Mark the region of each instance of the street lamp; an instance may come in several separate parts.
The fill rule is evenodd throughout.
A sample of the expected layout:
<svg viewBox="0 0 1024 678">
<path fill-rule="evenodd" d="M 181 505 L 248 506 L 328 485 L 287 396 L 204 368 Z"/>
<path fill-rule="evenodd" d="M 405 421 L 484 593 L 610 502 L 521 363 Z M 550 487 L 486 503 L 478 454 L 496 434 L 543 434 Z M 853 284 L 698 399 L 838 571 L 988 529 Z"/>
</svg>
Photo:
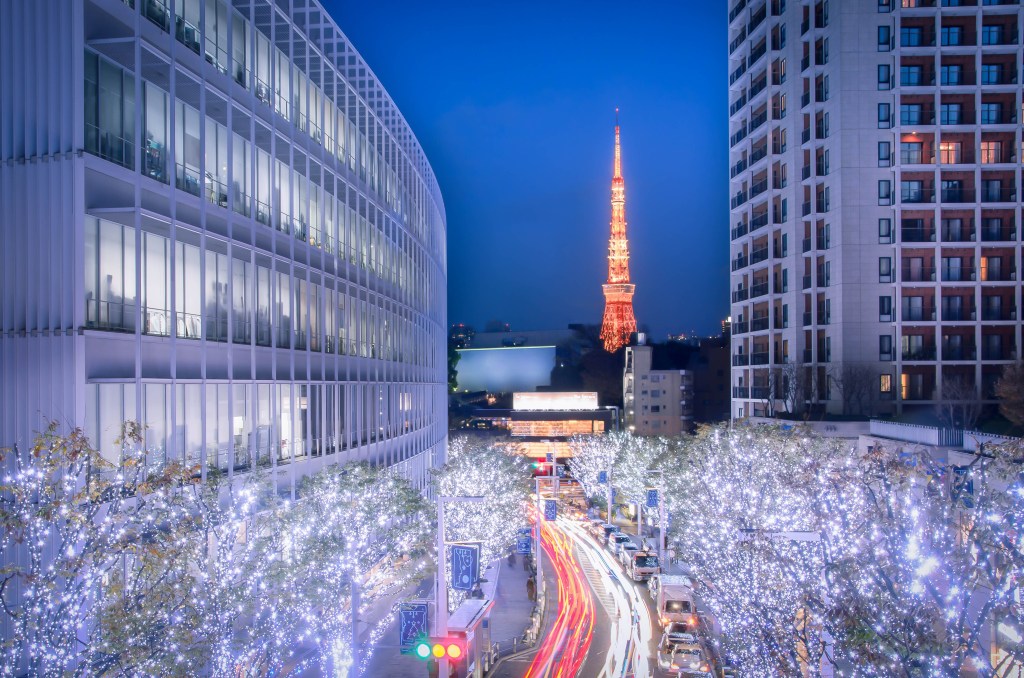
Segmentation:
<svg viewBox="0 0 1024 678">
<path fill-rule="evenodd" d="M 620 410 L 619 406 L 613 405 L 606 405 L 602 409 L 612 410 L 613 414 L 614 429 L 617 433 L 621 430 L 620 425 Z"/>
<path fill-rule="evenodd" d="M 444 505 L 449 502 L 476 503 L 484 503 L 484 496 L 437 496 L 438 521 L 437 536 L 437 559 L 438 565 L 435 577 L 435 593 L 436 609 L 434 629 L 435 636 L 441 638 L 448 636 L 448 606 L 447 573 L 445 546 L 445 536 Z M 438 675 L 446 677 L 449 675 L 448 658 L 446 654 L 438 658 Z"/>
</svg>

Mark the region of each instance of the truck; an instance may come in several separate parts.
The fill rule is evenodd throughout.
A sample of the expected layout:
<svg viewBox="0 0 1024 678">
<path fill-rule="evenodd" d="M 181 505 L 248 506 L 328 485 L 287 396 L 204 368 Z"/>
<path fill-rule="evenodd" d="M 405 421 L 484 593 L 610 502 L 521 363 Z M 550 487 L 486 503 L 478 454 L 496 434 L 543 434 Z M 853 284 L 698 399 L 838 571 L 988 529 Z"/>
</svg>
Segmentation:
<svg viewBox="0 0 1024 678">
<path fill-rule="evenodd" d="M 658 579 L 657 596 L 656 602 L 658 618 L 663 627 L 673 622 L 682 622 L 695 632 L 698 624 L 697 614 L 691 582 L 688 577 L 680 575 L 660 575 Z"/>
<path fill-rule="evenodd" d="M 660 572 L 660 563 L 657 555 L 646 551 L 639 551 L 631 555 L 627 570 L 633 581 L 643 581 Z"/>
</svg>

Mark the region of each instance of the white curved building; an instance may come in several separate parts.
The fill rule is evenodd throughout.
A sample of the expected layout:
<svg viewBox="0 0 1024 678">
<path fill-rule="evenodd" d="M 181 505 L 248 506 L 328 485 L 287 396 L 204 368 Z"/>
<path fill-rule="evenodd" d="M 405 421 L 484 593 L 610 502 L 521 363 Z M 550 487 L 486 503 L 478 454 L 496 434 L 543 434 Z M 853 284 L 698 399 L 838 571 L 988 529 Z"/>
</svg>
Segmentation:
<svg viewBox="0 0 1024 678">
<path fill-rule="evenodd" d="M 144 422 L 153 464 L 182 459 L 207 474 L 237 474 L 256 467 L 273 468 L 279 493 L 292 494 L 298 477 L 325 464 L 357 460 L 404 465 L 422 483 L 446 443 L 446 225 L 441 195 L 430 164 L 398 109 L 333 20 L 315 0 L 19 0 L 0 4 L 0 323 L 0 445 L 26 448 L 48 419 L 83 427 L 113 461 L 119 422 L 130 418 Z"/>
</svg>

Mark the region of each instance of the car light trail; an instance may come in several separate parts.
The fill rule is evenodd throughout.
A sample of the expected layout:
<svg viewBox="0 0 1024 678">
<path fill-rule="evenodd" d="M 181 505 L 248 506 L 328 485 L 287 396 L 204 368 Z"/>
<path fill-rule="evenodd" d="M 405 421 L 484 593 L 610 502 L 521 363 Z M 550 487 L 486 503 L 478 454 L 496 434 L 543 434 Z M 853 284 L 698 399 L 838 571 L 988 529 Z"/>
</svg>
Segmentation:
<svg viewBox="0 0 1024 678">
<path fill-rule="evenodd" d="M 551 629 L 542 642 L 525 678 L 572 678 L 577 675 L 585 660 L 591 644 L 593 628 L 595 623 L 595 606 L 584 575 L 573 554 L 573 543 L 560 528 L 549 522 L 541 521 L 542 547 L 555 571 L 558 583 L 558 613 Z"/>
</svg>

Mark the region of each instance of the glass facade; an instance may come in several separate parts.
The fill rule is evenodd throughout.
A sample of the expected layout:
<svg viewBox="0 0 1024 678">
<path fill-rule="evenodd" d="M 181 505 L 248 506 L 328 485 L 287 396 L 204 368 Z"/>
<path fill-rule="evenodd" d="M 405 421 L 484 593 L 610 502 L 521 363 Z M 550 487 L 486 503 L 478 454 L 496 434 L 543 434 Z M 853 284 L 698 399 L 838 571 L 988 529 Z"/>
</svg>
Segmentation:
<svg viewBox="0 0 1024 678">
<path fill-rule="evenodd" d="M 112 462 L 120 454 L 113 443 L 120 422 L 131 419 L 145 423 L 150 464 L 185 463 L 199 477 L 264 468 L 291 469 L 308 460 L 345 453 L 344 457 L 394 464 L 442 445 L 446 432 L 444 208 L 429 165 L 397 110 L 375 82 L 367 83 L 365 65 L 346 44 L 329 54 L 271 1 L 229 3 L 218 0 L 148 1 L 124 11 L 142 13 L 142 32 L 166 38 L 141 40 L 142 62 L 125 58 L 126 52 L 86 38 L 83 129 L 85 152 L 124 167 L 100 181 L 86 180 L 82 291 L 75 294 L 87 340 L 84 398 L 86 429 Z M 105 198 L 107 208 L 92 210 L 89 194 L 123 181 L 123 195 Z M 115 172 L 86 157 L 95 175 Z"/>
</svg>

